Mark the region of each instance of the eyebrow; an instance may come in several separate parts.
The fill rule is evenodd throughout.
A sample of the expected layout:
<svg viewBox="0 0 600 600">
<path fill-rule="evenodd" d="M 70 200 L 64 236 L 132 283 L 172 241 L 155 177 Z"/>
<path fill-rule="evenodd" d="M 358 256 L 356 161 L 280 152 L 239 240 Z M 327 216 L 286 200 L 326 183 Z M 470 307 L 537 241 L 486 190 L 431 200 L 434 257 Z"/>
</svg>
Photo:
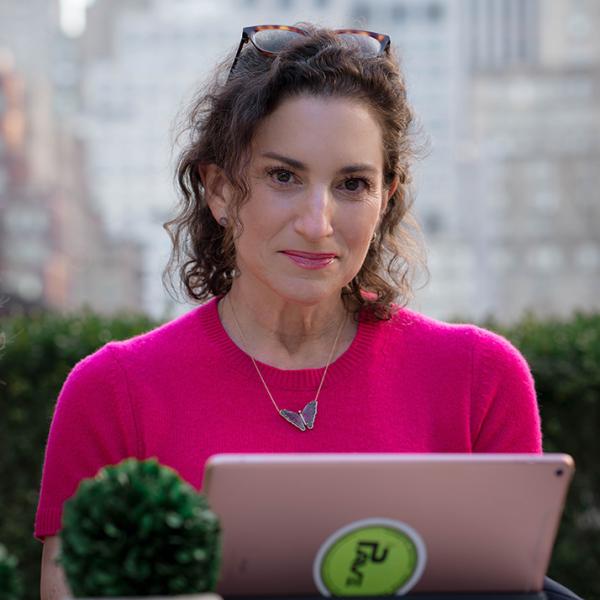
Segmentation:
<svg viewBox="0 0 600 600">
<path fill-rule="evenodd" d="M 303 163 L 295 159 L 273 152 L 264 152 L 261 156 L 278 160 L 300 171 L 304 171 L 308 170 L 307 166 Z M 359 171 L 366 171 L 376 173 L 377 169 L 372 165 L 364 163 L 365 164 L 353 164 L 342 167 L 339 171 L 341 173 L 349 173 Z"/>
</svg>

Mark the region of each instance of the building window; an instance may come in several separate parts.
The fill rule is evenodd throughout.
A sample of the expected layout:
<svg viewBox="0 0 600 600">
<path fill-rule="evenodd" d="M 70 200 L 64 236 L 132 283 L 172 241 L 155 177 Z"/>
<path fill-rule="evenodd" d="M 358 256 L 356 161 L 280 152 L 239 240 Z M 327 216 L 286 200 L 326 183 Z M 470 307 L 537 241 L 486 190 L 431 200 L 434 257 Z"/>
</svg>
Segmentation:
<svg viewBox="0 0 600 600">
<path fill-rule="evenodd" d="M 427 233 L 432 234 L 440 233 L 443 228 L 443 224 L 441 214 L 434 212 L 430 212 L 425 216 L 424 221 L 425 229 Z"/>
<path fill-rule="evenodd" d="M 576 262 L 579 267 L 588 270 L 596 270 L 600 268 L 600 246 L 592 243 L 587 243 L 579 247 L 576 252 Z"/>
<path fill-rule="evenodd" d="M 407 17 L 407 9 L 405 5 L 400 4 L 396 4 L 392 6 L 392 20 L 399 23 L 406 21 Z"/>
<path fill-rule="evenodd" d="M 427 20 L 435 22 L 439 22 L 442 18 L 444 13 L 443 9 L 441 5 L 437 3 L 430 3 L 426 8 L 426 16 Z"/>
<path fill-rule="evenodd" d="M 556 245 L 544 244 L 532 250 L 529 259 L 530 265 L 535 269 L 541 272 L 546 272 L 546 273 L 555 271 L 563 266 L 563 256 L 560 250 Z"/>
<path fill-rule="evenodd" d="M 560 198 L 556 189 L 550 188 L 540 188 L 542 189 L 535 190 L 533 194 L 533 203 L 535 207 L 539 212 L 552 214 L 558 210 L 560 205 Z"/>
<path fill-rule="evenodd" d="M 512 255 L 507 248 L 497 247 L 492 250 L 490 254 L 490 263 L 492 268 L 497 271 L 508 271 L 513 265 Z"/>
</svg>

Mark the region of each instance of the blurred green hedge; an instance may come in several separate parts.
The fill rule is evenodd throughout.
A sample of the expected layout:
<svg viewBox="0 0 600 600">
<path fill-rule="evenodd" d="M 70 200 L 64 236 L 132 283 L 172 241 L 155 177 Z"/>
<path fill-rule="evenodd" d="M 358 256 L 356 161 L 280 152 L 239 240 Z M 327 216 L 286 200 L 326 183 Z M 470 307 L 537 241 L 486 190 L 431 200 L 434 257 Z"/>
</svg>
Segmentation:
<svg viewBox="0 0 600 600">
<path fill-rule="evenodd" d="M 60 389 L 70 370 L 80 359 L 94 351 L 112 339 L 124 339 L 158 325 L 145 316 L 100 317 L 88 311 L 78 315 L 64 316 L 42 313 L 8 318 L 4 316 L 0 324 L 0 332 L 4 338 L 4 348 L 0 353 L 0 504 L 2 511 L 0 521 L 0 540 L 10 552 L 18 557 L 26 587 L 24 600 L 37 600 L 39 596 L 39 579 L 42 545 L 32 537 L 45 446 L 54 407 Z"/>
<path fill-rule="evenodd" d="M 44 449 L 55 402 L 62 383 L 76 362 L 112 339 L 125 339 L 160 324 L 144 316 L 134 315 L 106 318 L 87 312 L 78 315 L 62 316 L 45 313 L 3 319 L 0 328 L 6 340 L 0 356 L 0 504 L 3 513 L 0 522 L 0 541 L 18 558 L 26 589 L 25 600 L 33 600 L 39 597 L 39 571 L 42 546 L 31 537 L 37 501 Z M 543 424 L 545 452 L 567 452 L 575 458 L 577 471 L 568 499 L 548 575 L 569 587 L 587 600 L 600 597 L 600 468 L 600 351 L 600 315 L 575 314 L 569 321 L 539 320 L 530 315 L 510 328 L 502 328 L 492 321 L 482 324 L 506 336 L 522 351 L 531 366 L 536 382 Z"/>
<path fill-rule="evenodd" d="M 577 314 L 567 321 L 539 320 L 530 314 L 510 328 L 497 327 L 493 321 L 483 325 L 506 336 L 526 357 L 534 376 L 542 420 L 544 452 L 563 452 L 574 456 L 576 470 L 548 572 L 549 576 L 570 588 L 586 600 L 600 600 L 600 314 Z"/>
</svg>

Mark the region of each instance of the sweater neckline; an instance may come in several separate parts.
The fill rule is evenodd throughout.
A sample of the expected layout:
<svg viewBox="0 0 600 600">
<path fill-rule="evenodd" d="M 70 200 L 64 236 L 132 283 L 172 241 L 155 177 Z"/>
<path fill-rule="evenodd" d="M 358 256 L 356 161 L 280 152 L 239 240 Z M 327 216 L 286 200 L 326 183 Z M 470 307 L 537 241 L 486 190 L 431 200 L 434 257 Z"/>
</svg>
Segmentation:
<svg viewBox="0 0 600 600">
<path fill-rule="evenodd" d="M 220 298 L 215 297 L 196 309 L 197 315 L 201 320 L 203 329 L 213 347 L 218 353 L 212 358 L 227 367 L 234 369 L 244 376 L 260 383 L 249 354 L 237 346 L 229 336 L 222 324 L 218 311 L 218 302 Z M 378 334 L 383 323 L 359 319 L 356 334 L 348 348 L 334 361 L 329 366 L 323 389 L 356 374 L 357 369 L 363 369 L 373 351 L 373 343 Z M 256 362 L 269 388 L 296 390 L 314 390 L 320 383 L 324 367 L 304 369 L 284 370 L 257 360 Z"/>
</svg>

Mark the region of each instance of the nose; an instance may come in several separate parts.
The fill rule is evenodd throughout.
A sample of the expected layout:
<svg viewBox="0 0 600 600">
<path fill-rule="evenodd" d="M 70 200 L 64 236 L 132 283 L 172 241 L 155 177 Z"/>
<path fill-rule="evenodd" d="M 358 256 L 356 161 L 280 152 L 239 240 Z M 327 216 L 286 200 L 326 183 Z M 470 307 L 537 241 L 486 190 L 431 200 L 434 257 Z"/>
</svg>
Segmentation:
<svg viewBox="0 0 600 600">
<path fill-rule="evenodd" d="M 296 215 L 294 225 L 296 232 L 309 241 L 318 241 L 324 238 L 331 236 L 333 232 L 332 221 L 334 207 L 330 192 L 327 186 L 315 186 L 308 187 L 307 192 L 298 202 Z"/>
</svg>

